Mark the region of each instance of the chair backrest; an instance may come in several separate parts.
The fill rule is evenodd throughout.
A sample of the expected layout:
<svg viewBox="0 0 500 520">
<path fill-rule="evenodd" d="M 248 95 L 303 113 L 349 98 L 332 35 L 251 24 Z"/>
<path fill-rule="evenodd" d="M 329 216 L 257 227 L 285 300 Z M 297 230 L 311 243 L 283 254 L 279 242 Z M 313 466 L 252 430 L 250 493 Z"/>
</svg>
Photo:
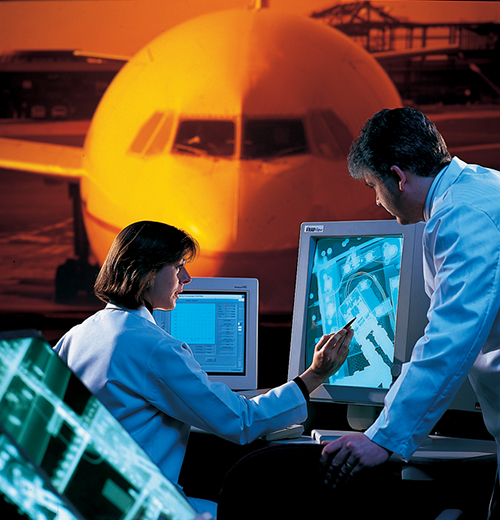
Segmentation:
<svg viewBox="0 0 500 520">
<path fill-rule="evenodd" d="M 322 445 L 308 443 L 288 444 L 272 443 L 266 447 L 258 449 L 242 457 L 226 474 L 220 493 L 217 520 L 307 520 L 332 519 L 339 520 L 368 519 L 380 517 L 386 520 L 420 520 L 437 516 L 426 517 L 434 497 L 432 491 L 436 485 L 432 482 L 406 482 L 401 478 L 402 462 L 392 460 L 378 467 L 366 469 L 334 490 L 324 484 L 324 475 L 319 463 Z M 426 500 L 432 496 L 431 503 Z"/>
<path fill-rule="evenodd" d="M 324 487 L 320 485 L 321 475 L 319 464 L 321 446 L 316 444 L 272 444 L 267 447 L 256 450 L 242 457 L 230 470 L 225 477 L 220 494 L 217 516 L 218 520 L 236 519 L 240 520 L 251 519 L 257 520 L 270 519 L 315 518 L 311 511 L 316 496 L 320 497 L 320 491 L 324 494 Z"/>
</svg>

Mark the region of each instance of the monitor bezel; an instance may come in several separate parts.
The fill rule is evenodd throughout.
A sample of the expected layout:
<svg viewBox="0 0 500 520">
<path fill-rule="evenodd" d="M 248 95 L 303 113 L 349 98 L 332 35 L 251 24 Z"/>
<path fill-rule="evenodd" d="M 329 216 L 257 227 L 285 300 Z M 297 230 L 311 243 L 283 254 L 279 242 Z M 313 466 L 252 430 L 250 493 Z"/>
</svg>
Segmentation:
<svg viewBox="0 0 500 520">
<path fill-rule="evenodd" d="M 241 374 L 213 374 L 207 371 L 210 381 L 224 383 L 235 391 L 254 391 L 258 389 L 258 334 L 259 312 L 259 281 L 255 278 L 211 277 L 193 277 L 190 283 L 185 285 L 183 289 L 183 294 L 211 293 L 245 294 L 246 329 L 245 334 L 245 371 Z M 155 309 L 154 313 L 159 312 Z"/>
<path fill-rule="evenodd" d="M 422 269 L 412 270 L 417 261 L 421 264 L 422 250 L 422 235 L 424 223 L 403 226 L 395 220 L 378 220 L 376 221 L 340 221 L 303 223 L 300 230 L 299 249 L 293 315 L 288 379 L 291 380 L 305 370 L 305 346 L 308 298 L 310 282 L 310 271 L 318 238 L 389 235 L 403 235 L 403 244 L 394 346 L 394 364 L 392 368 L 393 379 L 399 375 L 402 364 L 409 359 L 415 342 L 423 333 L 427 320 L 426 313 L 429 302 L 424 290 Z M 349 404 L 382 406 L 388 389 L 362 388 L 346 386 L 323 384 L 311 394 L 311 401 L 330 401 Z"/>
</svg>

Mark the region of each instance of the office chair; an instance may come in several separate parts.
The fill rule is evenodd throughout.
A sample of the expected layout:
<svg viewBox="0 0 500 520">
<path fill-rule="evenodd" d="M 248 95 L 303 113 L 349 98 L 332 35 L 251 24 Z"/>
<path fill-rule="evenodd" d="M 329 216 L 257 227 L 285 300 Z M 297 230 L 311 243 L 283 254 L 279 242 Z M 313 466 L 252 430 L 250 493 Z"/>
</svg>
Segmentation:
<svg viewBox="0 0 500 520">
<path fill-rule="evenodd" d="M 274 444 L 256 450 L 242 457 L 228 472 L 224 479 L 219 497 L 217 520 L 251 520 L 314 518 L 307 507 L 311 501 L 317 500 L 316 496 L 320 477 L 318 462 L 322 446 L 306 444 Z"/>
<path fill-rule="evenodd" d="M 455 509 L 448 509 L 444 511 L 435 519 L 438 520 L 458 520 L 464 518 L 463 512 L 461 510 Z"/>
<path fill-rule="evenodd" d="M 273 443 L 243 456 L 226 474 L 219 495 L 217 520 L 318 520 L 355 520 L 380 516 L 387 520 L 467 520 L 460 510 L 440 507 L 440 499 L 432 494 L 432 482 L 416 483 L 401 480 L 401 463 L 392 460 L 376 468 L 366 470 L 338 489 L 332 490 L 324 485 L 322 471 L 319 466 L 319 458 L 323 446 L 314 444 L 284 444 Z"/>
</svg>

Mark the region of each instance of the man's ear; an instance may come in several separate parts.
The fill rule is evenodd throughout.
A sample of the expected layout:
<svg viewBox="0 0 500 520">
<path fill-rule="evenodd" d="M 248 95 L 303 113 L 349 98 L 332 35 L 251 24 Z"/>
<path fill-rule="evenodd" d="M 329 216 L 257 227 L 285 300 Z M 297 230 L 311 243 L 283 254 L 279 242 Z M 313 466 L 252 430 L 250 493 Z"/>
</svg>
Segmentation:
<svg viewBox="0 0 500 520">
<path fill-rule="evenodd" d="M 400 191 L 404 191 L 406 187 L 406 184 L 408 180 L 407 174 L 401 169 L 398 166 L 394 165 L 391 168 L 391 173 L 392 171 L 395 178 L 395 179 L 398 183 L 398 186 Z"/>
</svg>

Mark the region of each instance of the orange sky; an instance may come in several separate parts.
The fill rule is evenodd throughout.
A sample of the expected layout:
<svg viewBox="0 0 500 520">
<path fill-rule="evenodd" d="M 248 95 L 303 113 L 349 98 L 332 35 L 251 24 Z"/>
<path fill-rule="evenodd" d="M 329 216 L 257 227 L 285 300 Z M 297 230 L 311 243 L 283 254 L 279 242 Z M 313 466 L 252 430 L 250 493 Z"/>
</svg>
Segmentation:
<svg viewBox="0 0 500 520">
<path fill-rule="evenodd" d="M 0 51 L 15 49 L 37 49 L 45 48 L 74 49 L 130 56 L 150 40 L 162 32 L 185 20 L 206 12 L 233 7 L 246 8 L 252 0 L 63 0 L 49 1 L 39 0 L 35 1 L 0 1 Z M 393 16 L 406 18 L 412 21 L 493 21 L 500 22 L 500 2 L 458 1 L 373 1 L 374 5 L 384 5 Z M 305 15 L 335 5 L 338 1 L 312 0 L 270 0 L 271 8 Z"/>
</svg>

